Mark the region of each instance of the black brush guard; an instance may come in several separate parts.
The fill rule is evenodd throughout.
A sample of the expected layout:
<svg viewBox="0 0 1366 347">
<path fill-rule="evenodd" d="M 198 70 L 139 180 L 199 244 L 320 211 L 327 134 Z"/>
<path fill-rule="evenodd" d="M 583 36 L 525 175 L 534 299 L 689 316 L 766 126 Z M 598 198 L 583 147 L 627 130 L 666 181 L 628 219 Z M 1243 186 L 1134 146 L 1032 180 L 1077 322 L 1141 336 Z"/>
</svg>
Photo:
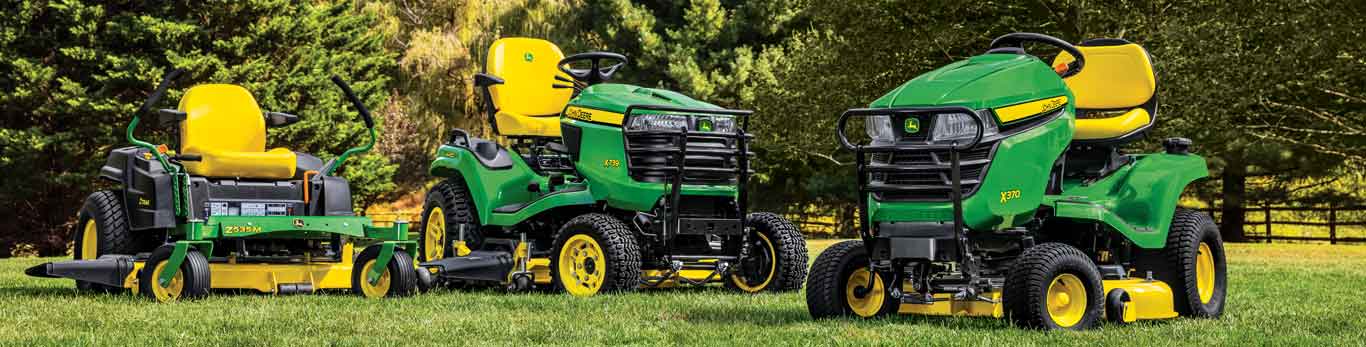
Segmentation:
<svg viewBox="0 0 1366 347">
<path fill-rule="evenodd" d="M 843 148 L 855 152 L 859 206 L 859 234 L 869 254 L 873 254 L 874 238 L 868 200 L 871 193 L 910 192 L 922 190 L 920 185 L 883 183 L 874 185 L 869 183 L 869 174 L 873 172 L 922 172 L 939 168 L 911 165 L 869 164 L 868 155 L 883 153 L 931 153 L 935 151 L 947 151 L 949 156 L 950 198 L 953 208 L 953 230 L 961 272 L 968 283 L 975 283 L 978 276 L 976 262 L 971 259 L 965 232 L 962 202 L 963 198 L 963 184 L 961 168 L 960 152 L 971 150 L 981 143 L 986 122 L 980 114 L 969 108 L 958 106 L 939 107 L 873 108 L 851 109 L 841 115 L 837 123 L 837 138 Z M 908 115 L 929 115 L 925 119 L 936 120 L 938 114 L 960 113 L 969 115 L 977 122 L 977 130 L 971 141 L 960 143 L 957 139 L 947 143 L 934 143 L 927 141 L 923 143 L 853 144 L 845 133 L 849 119 L 857 117 Z M 870 276 L 868 284 L 858 289 L 858 295 L 866 295 L 873 285 L 872 280 L 875 276 Z M 977 292 L 968 285 L 966 294 L 977 298 Z M 869 269 L 874 269 L 871 256 Z M 895 277 L 892 283 L 901 283 Z"/>
<path fill-rule="evenodd" d="M 748 161 L 755 154 L 748 150 L 748 141 L 754 137 L 745 132 L 751 111 L 743 110 L 687 108 L 645 105 L 634 105 L 627 108 L 622 123 L 627 170 L 636 181 L 667 183 L 669 187 L 666 206 L 661 209 L 665 224 L 660 230 L 659 240 L 666 259 L 673 258 L 669 241 L 675 234 L 693 234 L 746 235 L 747 195 L 746 183 L 751 172 Z M 737 185 L 736 218 L 684 218 L 680 208 L 682 204 L 681 191 L 684 184 L 697 185 Z M 689 124 L 695 124 L 698 117 L 715 116 L 731 116 L 736 119 L 733 133 L 691 131 L 687 129 L 665 129 L 629 130 L 633 117 L 647 112 L 687 117 Z M 669 161 L 644 163 L 642 158 L 666 157 Z M 643 142 L 650 142 L 650 146 L 638 145 Z M 723 146 L 714 145 L 719 141 L 727 145 Z M 706 143 L 711 145 L 701 147 L 698 143 Z M 700 164 L 689 165 L 689 161 Z"/>
</svg>

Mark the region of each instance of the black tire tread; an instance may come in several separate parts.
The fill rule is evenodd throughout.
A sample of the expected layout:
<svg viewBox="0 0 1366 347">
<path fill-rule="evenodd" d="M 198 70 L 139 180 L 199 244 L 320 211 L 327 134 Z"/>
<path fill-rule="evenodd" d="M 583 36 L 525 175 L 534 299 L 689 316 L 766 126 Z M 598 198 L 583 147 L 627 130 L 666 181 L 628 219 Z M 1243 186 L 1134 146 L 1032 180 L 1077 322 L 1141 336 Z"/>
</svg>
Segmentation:
<svg viewBox="0 0 1366 347">
<path fill-rule="evenodd" d="M 200 298 L 207 296 L 211 287 L 211 277 L 210 268 L 207 260 L 198 250 L 189 249 L 179 271 L 183 273 L 185 283 L 178 300 L 188 300 Z M 156 300 L 151 287 L 156 280 L 153 271 L 158 263 L 169 259 L 174 250 L 174 245 L 167 244 L 154 249 L 139 274 L 139 293 L 144 296 Z"/>
<path fill-rule="evenodd" d="M 1179 315 L 1210 318 L 1220 316 L 1223 311 L 1223 296 L 1226 289 L 1216 286 L 1217 308 L 1195 308 L 1200 305 L 1198 289 L 1196 285 L 1196 255 L 1200 243 L 1208 238 L 1219 245 L 1211 245 L 1213 251 L 1222 251 L 1222 240 L 1211 218 L 1206 213 L 1177 207 L 1168 234 L 1167 243 L 1162 252 L 1168 266 L 1165 270 L 1169 273 L 1163 278 L 1173 289 L 1175 308 Z M 1218 274 L 1227 270 L 1219 260 L 1224 257 L 1221 255 L 1216 258 L 1216 282 L 1222 276 Z"/>
<path fill-rule="evenodd" d="M 450 246 L 454 236 L 458 236 L 458 224 L 480 225 L 468 190 L 461 177 L 457 176 L 443 180 L 434 186 L 428 193 L 421 217 L 423 224 L 417 240 L 419 247 L 418 257 L 424 261 L 431 261 L 426 259 L 425 244 L 425 225 L 433 207 L 440 207 L 444 213 L 447 237 L 444 254 L 451 254 Z M 478 239 L 478 229 L 473 230 L 467 230 L 467 238 Z M 469 246 L 474 247 L 477 245 L 472 242 Z"/>
<path fill-rule="evenodd" d="M 608 267 L 607 274 L 599 293 L 625 292 L 636 290 L 640 286 L 642 261 L 638 243 L 634 234 L 622 221 L 610 215 L 599 213 L 587 213 L 573 218 L 562 226 L 557 233 L 550 260 L 552 281 L 559 290 L 564 291 L 563 285 L 558 277 L 558 256 L 567 239 L 574 234 L 576 229 L 583 229 L 600 242 L 606 253 Z"/>
<path fill-rule="evenodd" d="M 840 284 L 844 279 L 844 269 L 850 261 L 868 257 L 862 240 L 849 240 L 832 245 L 820 254 L 812 265 L 806 284 L 806 300 L 809 314 L 816 319 L 851 316 L 856 315 L 847 305 L 844 298 L 844 286 Z M 898 306 L 889 301 L 884 310 Z"/>
<path fill-rule="evenodd" d="M 785 218 L 771 212 L 758 212 L 749 214 L 747 221 L 747 225 L 754 227 L 767 236 L 775 245 L 777 256 L 776 262 L 778 266 L 776 276 L 772 283 L 762 290 L 768 292 L 787 292 L 801 290 L 807 279 L 807 266 L 809 258 L 805 240 L 800 231 L 796 226 Z M 735 287 L 731 280 L 724 281 L 728 287 Z"/>
<path fill-rule="evenodd" d="M 400 249 L 395 249 L 389 263 L 385 265 L 390 275 L 390 287 L 386 297 L 401 297 L 413 295 L 417 290 L 418 281 L 416 271 L 412 257 L 406 252 Z M 364 297 L 364 293 L 360 285 L 364 275 L 363 271 L 365 263 L 377 258 L 380 251 L 381 245 L 372 245 L 364 249 L 356 258 L 351 276 L 352 284 L 352 293 Z"/>
<path fill-rule="evenodd" d="M 1091 260 L 1080 250 L 1070 245 L 1059 243 L 1043 243 L 1027 249 L 1017 258 L 1006 278 L 1002 298 L 1005 314 L 1017 326 L 1036 329 L 1043 329 L 1054 327 L 1045 319 L 1050 319 L 1042 303 L 1046 302 L 1045 293 L 1040 288 L 1046 289 L 1056 275 L 1054 269 L 1060 261 L 1079 260 L 1091 265 Z M 1088 316 L 1071 328 L 1078 330 L 1086 329 L 1095 324 L 1103 311 L 1100 275 L 1093 263 L 1081 278 L 1092 288 L 1088 293 Z"/>
</svg>

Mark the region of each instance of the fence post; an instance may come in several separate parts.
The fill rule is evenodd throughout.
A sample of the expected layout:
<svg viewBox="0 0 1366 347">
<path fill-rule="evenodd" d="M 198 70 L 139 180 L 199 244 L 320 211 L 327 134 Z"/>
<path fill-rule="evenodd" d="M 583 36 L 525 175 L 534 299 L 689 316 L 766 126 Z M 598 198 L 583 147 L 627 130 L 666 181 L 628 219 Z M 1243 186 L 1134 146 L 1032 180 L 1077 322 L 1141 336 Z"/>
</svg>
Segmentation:
<svg viewBox="0 0 1366 347">
<path fill-rule="evenodd" d="M 1265 218 L 1264 219 L 1265 228 L 1266 236 L 1266 243 L 1272 243 L 1272 216 L 1270 204 L 1266 204 L 1263 209 Z"/>
<path fill-rule="evenodd" d="M 1336 234 L 1336 208 L 1330 205 L 1329 210 L 1329 216 L 1328 221 L 1329 231 L 1330 235 L 1329 236 L 1330 244 L 1337 245 Z"/>
</svg>

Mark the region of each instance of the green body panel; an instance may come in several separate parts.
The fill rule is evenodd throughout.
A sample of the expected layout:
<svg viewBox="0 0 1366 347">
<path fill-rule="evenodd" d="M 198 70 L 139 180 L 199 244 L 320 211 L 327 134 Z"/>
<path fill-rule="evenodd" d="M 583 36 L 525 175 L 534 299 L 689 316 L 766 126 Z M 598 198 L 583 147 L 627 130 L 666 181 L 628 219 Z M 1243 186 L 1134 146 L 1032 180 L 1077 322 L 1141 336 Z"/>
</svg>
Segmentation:
<svg viewBox="0 0 1366 347">
<path fill-rule="evenodd" d="M 646 212 L 652 210 L 656 204 L 669 190 L 667 184 L 638 182 L 629 176 L 623 133 L 620 125 L 583 121 L 561 116 L 561 124 L 582 129 L 579 159 L 573 163 L 577 174 L 585 183 L 571 183 L 563 187 L 556 187 L 557 193 L 538 193 L 528 191 L 527 186 L 534 183 L 542 187 L 541 192 L 549 192 L 548 177 L 537 174 L 515 153 L 509 152 L 513 165 L 506 169 L 494 170 L 481 165 L 470 150 L 458 146 L 444 145 L 440 147 L 428 173 L 436 177 L 462 177 L 471 194 L 480 222 L 485 225 L 512 226 L 545 211 L 558 207 L 602 203 L 617 209 Z M 586 87 L 568 105 L 623 114 L 631 105 L 648 105 L 721 110 L 718 106 L 695 100 L 671 91 L 620 84 L 605 83 Z M 688 195 L 736 196 L 738 191 L 735 185 L 683 185 L 680 194 Z M 492 211 L 502 205 L 530 203 L 516 213 L 499 213 Z M 561 191 L 578 185 L 587 185 L 578 191 Z"/>
<path fill-rule="evenodd" d="M 1134 163 L 1123 167 L 1100 180 L 1088 183 L 1072 180 L 1064 182 L 1062 196 L 1047 196 L 1044 204 L 1053 206 L 1057 217 L 1096 221 L 1109 225 L 1140 247 L 1152 249 L 1164 247 L 1168 230 L 1181 195 L 1189 183 L 1208 176 L 1206 161 L 1201 156 L 1158 153 L 1134 156 Z"/>
<path fill-rule="evenodd" d="M 915 78 L 873 102 L 871 108 L 946 106 L 962 106 L 978 110 L 1000 107 L 1059 96 L 1073 97 L 1070 91 L 1052 69 L 1032 56 L 1006 54 L 988 54 L 953 63 Z M 986 176 L 975 193 L 963 200 L 965 225 L 976 230 L 1002 229 L 1017 226 L 1030 220 L 1042 200 L 1053 164 L 1066 148 L 1073 136 L 1074 109 L 1070 101 L 1062 114 L 1054 119 L 1029 130 L 1011 135 L 999 141 L 992 161 L 988 164 Z M 952 202 L 882 202 L 870 196 L 868 216 L 875 222 L 946 222 L 954 220 Z M 1002 199 L 1002 193 L 1019 191 L 1018 198 Z"/>
<path fill-rule="evenodd" d="M 871 103 L 871 107 L 962 106 L 974 109 L 994 108 L 1063 95 L 1072 97 L 1070 90 L 1050 67 L 1033 56 L 1009 54 L 984 54 L 953 63 L 921 75 L 907 82 Z"/>
<path fill-rule="evenodd" d="M 629 106 L 636 105 L 646 105 L 709 109 L 721 109 L 719 106 L 696 100 L 676 92 L 659 89 L 641 87 L 623 84 L 603 83 L 584 88 L 581 93 L 568 103 L 571 105 L 619 113 L 624 113 Z"/>
</svg>

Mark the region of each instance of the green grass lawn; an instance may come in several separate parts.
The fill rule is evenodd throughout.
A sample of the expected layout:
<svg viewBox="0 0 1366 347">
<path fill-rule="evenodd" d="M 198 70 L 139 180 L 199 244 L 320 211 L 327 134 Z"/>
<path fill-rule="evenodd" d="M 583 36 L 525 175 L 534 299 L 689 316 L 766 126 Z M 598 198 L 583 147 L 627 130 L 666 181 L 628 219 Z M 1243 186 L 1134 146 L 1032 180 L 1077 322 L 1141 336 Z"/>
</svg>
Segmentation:
<svg viewBox="0 0 1366 347">
<path fill-rule="evenodd" d="M 743 295 L 716 288 L 678 288 L 580 299 L 558 294 L 507 294 L 497 291 L 439 291 L 411 298 L 392 300 L 368 300 L 343 293 L 275 297 L 258 294 L 218 294 L 193 302 L 158 304 L 128 295 L 77 295 L 70 280 L 28 278 L 21 273 L 25 267 L 54 259 L 0 259 L 0 346 L 167 345 L 233 346 L 278 345 L 310 346 L 351 345 L 461 346 L 466 345 L 917 345 L 1039 346 L 1236 345 L 1361 345 L 1366 342 L 1366 298 L 1358 291 L 1366 288 L 1366 246 L 1229 244 L 1230 292 L 1228 309 L 1222 320 L 1181 319 L 1124 326 L 1105 325 L 1096 330 L 1077 333 L 1047 333 L 1012 329 L 1005 321 L 980 318 L 945 318 L 902 316 L 871 320 L 850 319 L 814 321 L 807 314 L 803 294 Z M 832 241 L 811 241 L 812 259 Z"/>
</svg>

